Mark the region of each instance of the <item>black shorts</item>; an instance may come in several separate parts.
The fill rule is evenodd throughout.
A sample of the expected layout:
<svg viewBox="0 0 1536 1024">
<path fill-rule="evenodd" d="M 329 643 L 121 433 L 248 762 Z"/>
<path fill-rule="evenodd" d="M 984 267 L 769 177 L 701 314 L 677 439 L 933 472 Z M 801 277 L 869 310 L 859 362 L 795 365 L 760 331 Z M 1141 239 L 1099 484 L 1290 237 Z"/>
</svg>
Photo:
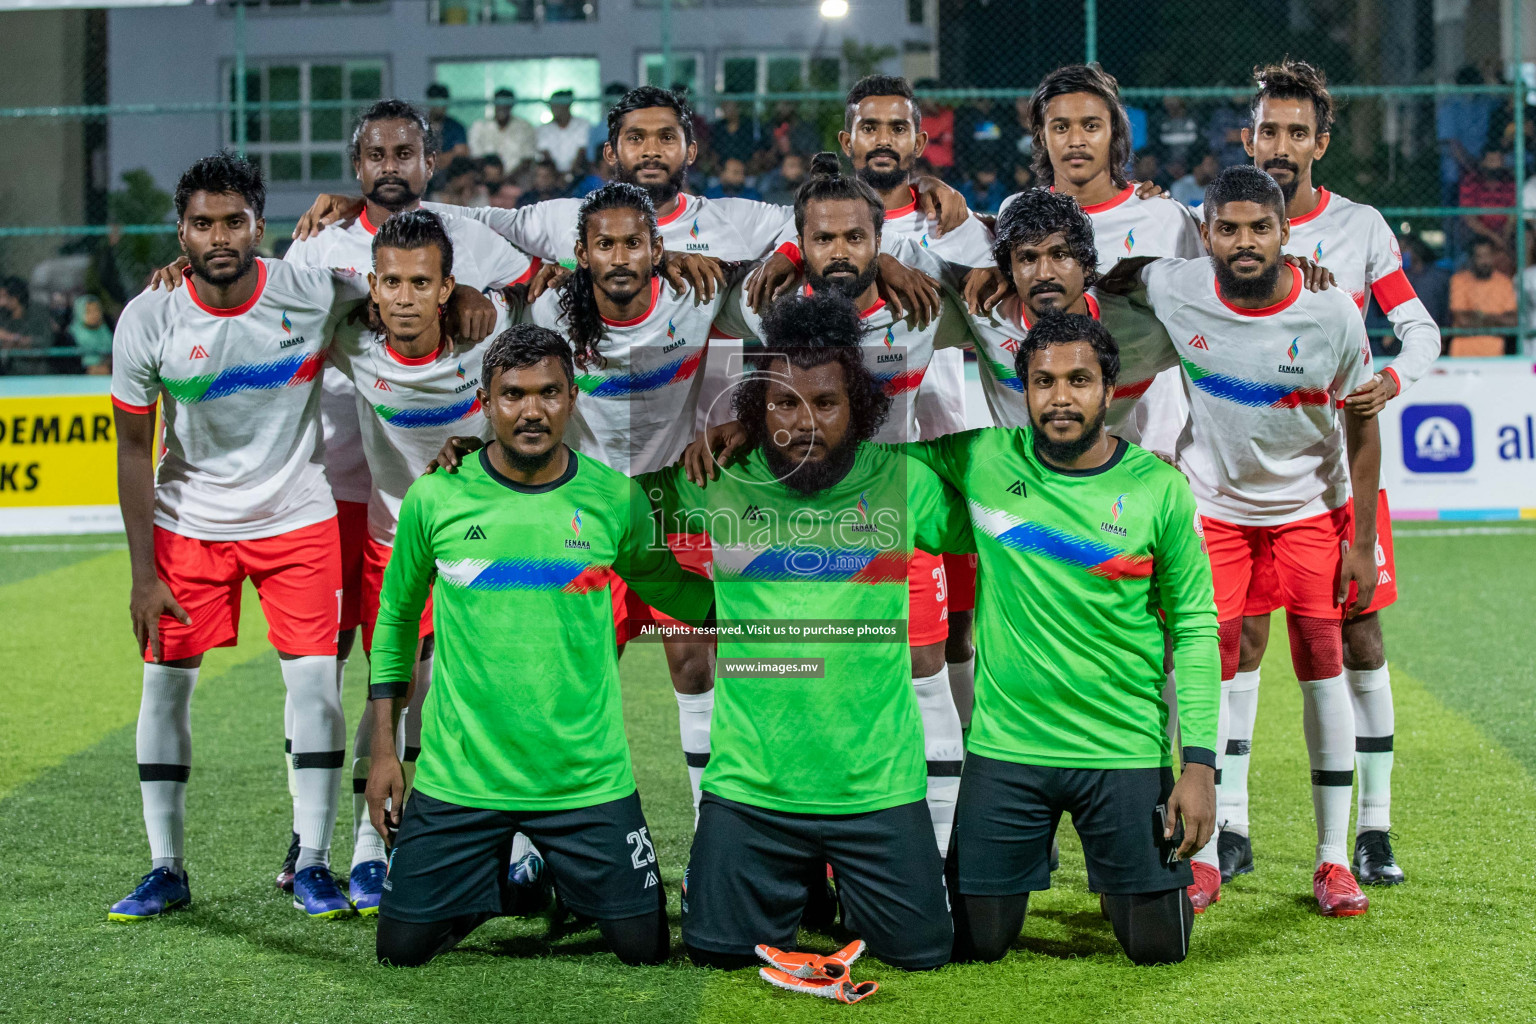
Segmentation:
<svg viewBox="0 0 1536 1024">
<path fill-rule="evenodd" d="M 793 950 L 811 884 L 824 884 L 826 864 L 833 867 L 845 925 L 865 940 L 872 955 L 902 969 L 927 969 L 949 961 L 954 931 L 929 814 L 923 801 L 856 815 L 811 815 L 771 811 L 704 793 L 682 895 L 684 943 L 696 949 L 720 954 L 751 955 L 757 943 Z"/>
<path fill-rule="evenodd" d="M 1026 765 L 969 754 L 964 765 L 955 819 L 953 855 L 957 858 L 959 893 L 971 896 L 1008 896 L 1050 888 L 1049 853 L 1052 837 L 1063 812 L 1070 814 L 1083 846 L 1091 890 L 1111 896 L 1159 892 L 1192 884 L 1192 873 L 1187 861 L 1166 862 L 1170 847 L 1155 822 L 1156 808 L 1166 802 L 1175 782 L 1170 768 L 1120 769 L 1072 769 Z"/>
<path fill-rule="evenodd" d="M 391 852 L 379 913 L 403 922 L 427 923 L 470 914 L 502 914 L 513 834 L 523 832 L 538 848 L 554 878 L 559 896 L 576 912 L 598 919 L 618 919 L 651 913 L 663 902 L 660 872 L 637 794 L 587 807 L 560 811 L 506 811 L 465 807 L 436 799 L 417 789 L 407 801 L 398 838 Z"/>
</svg>

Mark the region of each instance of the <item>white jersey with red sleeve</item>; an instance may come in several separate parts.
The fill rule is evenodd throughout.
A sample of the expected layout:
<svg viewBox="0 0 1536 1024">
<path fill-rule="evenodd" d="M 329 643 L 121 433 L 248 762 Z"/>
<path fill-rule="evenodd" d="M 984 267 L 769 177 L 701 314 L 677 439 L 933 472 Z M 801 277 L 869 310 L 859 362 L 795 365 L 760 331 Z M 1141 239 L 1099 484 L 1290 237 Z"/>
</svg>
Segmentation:
<svg viewBox="0 0 1536 1024">
<path fill-rule="evenodd" d="M 322 381 L 321 413 L 327 475 L 334 497 L 339 501 L 371 502 L 372 491 L 361 436 L 353 383 L 334 366 L 327 366 Z M 457 282 L 479 289 L 497 288 L 529 281 L 536 270 L 535 262 L 484 225 L 455 214 L 461 208 L 445 207 L 439 213 L 454 249 L 453 270 Z M 369 219 L 366 210 L 349 225 L 332 224 L 310 239 L 293 241 L 284 260 L 299 266 L 348 268 L 364 276 L 373 268 L 372 242 L 378 228 Z"/>
<path fill-rule="evenodd" d="M 1239 525 L 1274 526 L 1307 518 L 1344 506 L 1351 494 L 1340 409 L 1344 397 L 1372 377 L 1371 356 L 1359 310 L 1342 290 L 1306 291 L 1298 268 L 1282 266 L 1292 285 L 1284 300 L 1262 310 L 1231 306 L 1220 294 L 1211 259 L 1196 260 L 1159 259 L 1141 272 L 1149 303 L 1166 328 L 1178 354 L 1191 415 L 1192 438 L 1179 455 L 1202 515 Z"/>
<path fill-rule="evenodd" d="M 681 193 L 675 210 L 657 220 L 665 249 L 680 252 L 690 252 L 730 261 L 758 260 L 772 251 L 786 223 L 793 225 L 793 211 L 788 207 L 737 198 L 712 199 Z M 511 210 L 492 207 L 465 208 L 425 202 L 423 208 L 469 217 L 489 227 L 517 247 L 542 260 L 572 264 L 581 198 L 558 198 Z"/>
<path fill-rule="evenodd" d="M 1107 273 L 1121 258 L 1140 257 L 1173 257 L 1195 259 L 1205 254 L 1199 231 L 1199 223 L 1188 208 L 1165 195 L 1144 199 L 1136 196 L 1136 183 L 1130 183 L 1109 200 L 1082 207 L 1093 223 L 1099 270 Z M 1000 207 L 999 218 L 1017 196 L 1006 197 Z"/>
<path fill-rule="evenodd" d="M 366 282 L 349 272 L 301 268 L 283 262 L 257 259 L 257 286 L 249 301 L 231 310 L 208 307 L 199 299 L 189 271 L 178 289 L 145 291 L 125 306 L 113 339 L 112 402 L 121 409 L 146 415 L 162 404 L 164 450 L 156 471 L 155 524 L 181 536 L 213 541 L 248 540 L 276 536 L 334 517 L 336 508 L 322 466 L 318 382 L 335 320 L 366 296 Z"/>
<path fill-rule="evenodd" d="M 1119 345 L 1120 369 L 1114 395 L 1106 414 L 1106 428 L 1115 436 L 1124 436 L 1140 400 L 1159 373 L 1178 366 L 1178 357 L 1164 328 L 1152 312 L 1127 297 L 1090 290 L 1084 295 L 1089 315 L 1102 322 Z M 1031 324 L 1028 313 L 1016 294 L 1010 294 L 985 316 L 972 317 L 982 388 L 994 421 L 1002 427 L 1022 427 L 1030 424 L 1022 383 L 1015 369 L 1015 355 Z"/>
<path fill-rule="evenodd" d="M 430 356 L 406 358 L 388 346 L 383 336 L 351 318 L 337 328 L 330 358 L 355 386 L 354 403 L 372 482 L 368 505 L 368 535 L 378 543 L 392 547 L 401 506 L 408 487 L 422 475 L 450 436 L 476 436 L 489 440 L 490 428 L 477 396 L 484 355 L 491 343 L 512 321 L 505 299 L 498 291 L 489 295 L 498 310 L 495 328 L 485 340 L 471 345 L 454 345 L 449 338 Z"/>
<path fill-rule="evenodd" d="M 649 306 L 644 314 L 630 321 L 605 321 L 597 348 L 603 365 L 576 366 L 576 383 L 580 392 L 566 438 L 572 448 L 630 476 L 671 466 L 692 440 L 711 323 L 725 295 L 719 290 L 710 302 L 700 302 L 690 287 L 679 294 L 656 275 L 651 280 Z M 560 289 L 547 291 L 520 317 L 569 337 L 569 327 L 559 309 Z"/>
<path fill-rule="evenodd" d="M 1332 271 L 1339 286 L 1351 296 L 1363 316 L 1372 297 L 1389 319 L 1402 346 L 1401 352 L 1383 372 L 1395 378 L 1399 395 L 1429 371 L 1441 351 L 1441 333 L 1405 275 L 1398 241 L 1380 213 L 1371 206 L 1358 203 L 1320 188 L 1320 201 L 1311 213 L 1290 220 L 1290 234 L 1285 253 L 1310 259 Z"/>
</svg>

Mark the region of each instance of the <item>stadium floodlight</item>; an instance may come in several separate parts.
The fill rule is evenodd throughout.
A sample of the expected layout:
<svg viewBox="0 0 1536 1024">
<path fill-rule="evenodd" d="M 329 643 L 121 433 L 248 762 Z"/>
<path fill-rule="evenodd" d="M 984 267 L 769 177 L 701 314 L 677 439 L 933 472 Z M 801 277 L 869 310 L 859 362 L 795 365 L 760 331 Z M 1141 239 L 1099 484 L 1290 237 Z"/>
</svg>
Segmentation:
<svg viewBox="0 0 1536 1024">
<path fill-rule="evenodd" d="M 849 5 L 847 0 L 822 0 L 819 9 L 820 14 L 823 18 L 831 20 L 845 18 L 849 12 Z"/>
</svg>

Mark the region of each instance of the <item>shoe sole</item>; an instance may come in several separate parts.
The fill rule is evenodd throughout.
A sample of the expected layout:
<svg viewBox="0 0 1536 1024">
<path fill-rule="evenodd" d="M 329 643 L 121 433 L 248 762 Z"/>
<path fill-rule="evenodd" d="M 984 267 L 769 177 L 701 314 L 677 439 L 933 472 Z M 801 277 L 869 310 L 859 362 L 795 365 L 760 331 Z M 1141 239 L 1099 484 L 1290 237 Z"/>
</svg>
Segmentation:
<svg viewBox="0 0 1536 1024">
<path fill-rule="evenodd" d="M 358 906 L 354 905 L 355 912 L 361 917 L 369 917 L 376 916 L 379 912 L 379 905 L 375 904 L 370 906 Z"/>
<path fill-rule="evenodd" d="M 318 920 L 323 919 L 332 920 L 355 915 L 359 912 L 355 908 L 349 907 L 313 913 L 305 912 L 306 917 Z M 295 902 L 294 908 L 304 912 L 302 904 Z"/>
<path fill-rule="evenodd" d="M 1368 908 L 1327 910 L 1320 907 L 1320 912 L 1321 916 L 1330 917 L 1345 917 L 1362 916 L 1367 912 Z"/>
<path fill-rule="evenodd" d="M 133 923 L 150 920 L 163 915 L 167 912 L 177 909 L 189 904 L 189 900 L 182 900 L 169 905 L 159 912 L 154 914 L 136 915 L 109 911 L 107 917 L 108 921 L 113 922 Z"/>
</svg>

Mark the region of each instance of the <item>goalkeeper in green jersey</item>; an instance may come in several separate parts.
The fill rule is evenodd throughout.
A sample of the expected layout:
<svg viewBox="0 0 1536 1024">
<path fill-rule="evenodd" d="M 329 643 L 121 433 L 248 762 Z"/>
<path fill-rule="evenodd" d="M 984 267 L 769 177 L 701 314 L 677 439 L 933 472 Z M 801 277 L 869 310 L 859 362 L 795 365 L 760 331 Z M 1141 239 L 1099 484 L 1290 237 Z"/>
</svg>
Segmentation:
<svg viewBox="0 0 1536 1024">
<path fill-rule="evenodd" d="M 845 925 L 860 935 L 879 959 L 906 969 L 934 968 L 950 959 L 953 930 L 928 812 L 923 723 L 909 673 L 907 567 L 916 546 L 931 553 L 973 550 L 962 502 L 929 469 L 892 447 L 870 443 L 892 403 L 863 361 L 860 318 L 852 301 L 832 289 L 780 299 L 763 319 L 764 344 L 732 396 L 747 449 L 701 489 L 685 464 L 640 477 L 672 534 L 709 534 L 720 628 L 710 758 L 701 780 L 703 795 L 683 893 L 683 938 L 696 963 L 735 968 L 752 962 L 757 944 L 793 949 L 811 888 L 825 885 L 826 865 L 833 867 Z"/>
<path fill-rule="evenodd" d="M 378 917 L 377 950 L 381 963 L 417 966 L 450 948 L 486 919 L 511 911 L 507 866 L 514 835 L 521 831 L 539 846 L 566 906 L 596 920 L 614 952 L 626 963 L 659 963 L 669 952 L 669 935 L 658 863 L 638 797 L 623 726 L 609 582 L 615 575 L 669 615 L 694 625 L 712 621 L 713 588 L 708 579 L 681 569 L 664 543 L 654 544 L 651 506 L 637 483 L 570 448 L 561 440 L 577 398 L 570 347 L 558 334 L 529 324 L 507 329 L 485 352 L 478 396 L 495 438 L 453 474 L 425 475 L 407 490 L 383 586 L 372 654 L 373 756 L 366 792 L 372 821 L 382 835 L 398 827 Z M 432 587 L 436 649 L 433 685 L 426 699 L 415 788 L 401 818 L 403 780 L 393 741 L 394 723 L 407 701 L 422 611 Z"/>
<path fill-rule="evenodd" d="M 1193 877 L 1186 858 L 1208 841 L 1214 829 L 1219 665 L 1212 577 L 1193 496 L 1183 476 L 1149 452 L 1103 432 L 1119 366 L 1118 347 L 1101 323 L 1086 315 L 1054 314 L 1034 325 L 1018 348 L 1015 365 L 1028 406 L 1029 426 L 969 431 L 906 447 L 966 497 L 979 560 L 975 639 L 978 652 L 975 705 L 948 867 L 955 885 L 956 957 L 1001 959 L 1021 929 L 1030 892 L 1049 888 L 1048 849 L 1060 815 L 1069 813 L 1083 843 L 1091 889 L 1099 893 L 1124 951 L 1138 964 L 1178 962 L 1186 956 L 1193 912 L 1186 890 Z M 1172 638 L 1182 736 L 1183 772 L 1175 785 L 1163 690 L 1164 628 Z"/>
</svg>

